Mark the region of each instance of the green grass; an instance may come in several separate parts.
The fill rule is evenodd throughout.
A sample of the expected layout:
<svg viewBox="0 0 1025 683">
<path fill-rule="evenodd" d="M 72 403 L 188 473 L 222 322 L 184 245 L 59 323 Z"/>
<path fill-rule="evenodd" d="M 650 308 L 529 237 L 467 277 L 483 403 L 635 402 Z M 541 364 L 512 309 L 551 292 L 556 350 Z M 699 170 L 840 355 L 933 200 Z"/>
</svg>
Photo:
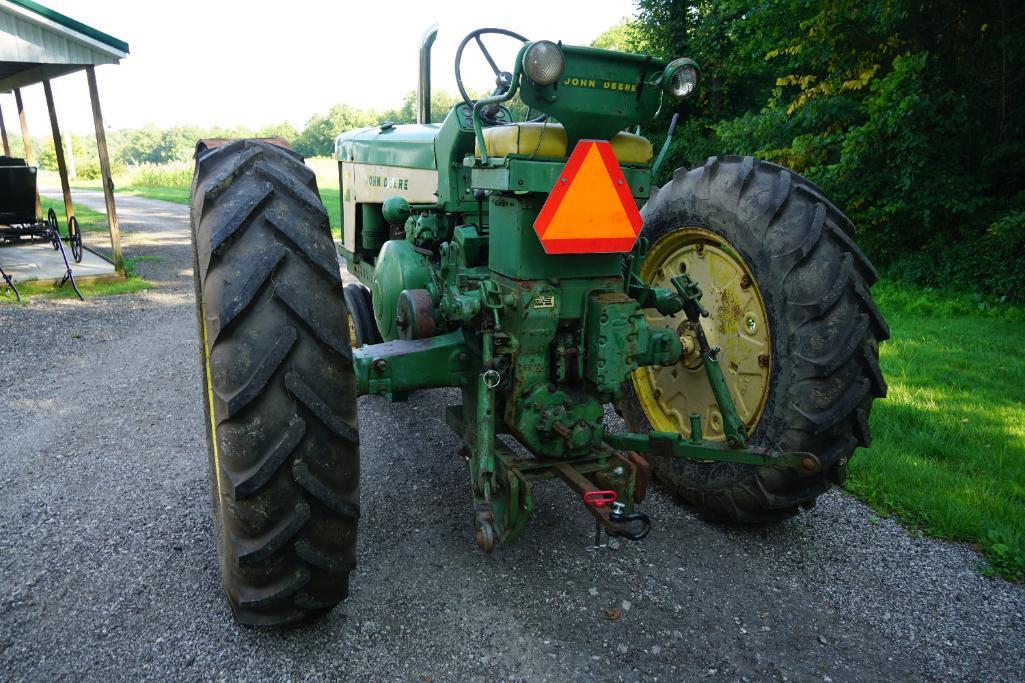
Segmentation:
<svg viewBox="0 0 1025 683">
<path fill-rule="evenodd" d="M 153 284 L 139 277 L 128 277 L 130 278 L 95 282 L 78 282 L 78 287 L 85 299 L 135 293 L 153 288 Z M 22 305 L 29 305 L 34 298 L 57 299 L 72 299 L 77 298 L 69 283 L 58 289 L 52 282 L 29 281 L 16 283 L 22 298 Z M 12 293 L 6 296 L 0 295 L 0 303 L 11 304 L 17 303 Z"/>
<path fill-rule="evenodd" d="M 117 188 L 116 192 L 117 194 L 137 196 L 188 205 L 189 201 L 190 188 L 168 187 L 157 187 L 130 186 L 123 188 Z"/>
<path fill-rule="evenodd" d="M 922 290 L 883 283 L 873 291 L 890 324 L 892 336 L 881 348 L 881 364 L 890 387 L 887 399 L 876 402 L 872 415 L 873 445 L 851 461 L 846 488 L 884 514 L 895 514 L 906 524 L 931 535 L 973 543 L 983 552 L 990 565 L 983 570 L 1015 580 L 1025 580 L 1025 357 L 1020 353 L 1025 332 L 1025 310 L 980 301 L 976 297 Z"/>
<path fill-rule="evenodd" d="M 101 297 L 135 293 L 153 288 L 153 284 L 135 274 L 135 263 L 159 259 L 159 257 L 140 256 L 136 258 L 125 258 L 124 263 L 128 276 L 124 278 L 114 278 L 97 281 L 77 281 L 78 287 L 85 298 Z M 27 281 L 16 283 L 22 298 L 21 305 L 29 305 L 34 298 L 57 299 L 76 298 L 73 288 L 67 283 L 59 289 L 53 282 Z M 17 300 L 12 294 L 2 295 L 4 289 L 0 286 L 0 304 L 18 304 Z"/>
<path fill-rule="evenodd" d="M 85 207 L 79 204 L 75 204 L 74 211 L 82 232 L 100 232 L 104 233 L 108 231 L 105 214 Z M 57 213 L 61 235 L 67 236 L 67 225 L 63 200 L 40 197 L 44 217 L 51 208 Z"/>
<path fill-rule="evenodd" d="M 333 235 L 337 241 L 341 239 L 340 227 L 341 225 L 341 210 L 339 188 L 332 188 L 320 187 L 319 189 L 321 198 L 327 210 Z"/>
</svg>

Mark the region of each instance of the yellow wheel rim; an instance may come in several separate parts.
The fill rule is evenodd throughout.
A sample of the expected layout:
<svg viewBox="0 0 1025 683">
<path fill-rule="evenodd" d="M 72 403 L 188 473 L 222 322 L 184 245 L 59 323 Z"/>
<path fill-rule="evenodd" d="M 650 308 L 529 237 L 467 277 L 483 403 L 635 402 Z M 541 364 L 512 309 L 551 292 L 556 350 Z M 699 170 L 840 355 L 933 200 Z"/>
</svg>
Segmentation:
<svg viewBox="0 0 1025 683">
<path fill-rule="evenodd" d="M 350 311 L 347 316 L 350 340 L 350 345 L 353 349 L 358 348 L 355 323 L 353 316 Z"/>
<path fill-rule="evenodd" d="M 701 322 L 710 346 L 721 348 L 721 367 L 739 416 L 751 433 L 762 415 L 767 397 L 771 370 L 771 338 L 762 295 L 750 269 L 740 253 L 725 239 L 703 228 L 684 227 L 662 237 L 650 249 L 641 274 L 645 282 L 671 289 L 670 277 L 686 272 L 699 284 L 703 293 L 702 303 L 711 315 Z M 638 369 L 631 377 L 641 406 L 654 430 L 690 434 L 689 413 L 701 414 L 703 434 L 708 441 L 724 441 L 723 421 L 709 384 L 690 324 L 681 314 L 672 319 L 647 308 L 645 313 L 649 326 L 671 326 L 680 336 L 685 350 L 680 362 L 671 367 L 651 366 Z"/>
</svg>

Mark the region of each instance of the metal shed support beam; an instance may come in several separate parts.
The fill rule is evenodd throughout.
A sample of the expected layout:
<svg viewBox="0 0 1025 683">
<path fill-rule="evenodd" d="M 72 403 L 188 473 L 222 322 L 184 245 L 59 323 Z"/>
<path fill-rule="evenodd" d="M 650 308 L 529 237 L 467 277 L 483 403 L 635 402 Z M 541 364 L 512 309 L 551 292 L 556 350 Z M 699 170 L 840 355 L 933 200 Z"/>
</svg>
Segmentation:
<svg viewBox="0 0 1025 683">
<path fill-rule="evenodd" d="M 2 109 L 0 109 L 0 139 L 2 139 L 3 155 L 6 156 L 11 156 L 5 121 L 3 120 Z"/>
<path fill-rule="evenodd" d="M 69 223 L 74 214 L 74 209 L 71 195 L 63 144 L 55 108 L 51 86 L 49 80 L 44 80 L 42 84 L 48 110 L 57 165 L 65 207 L 66 217 Z"/>
<path fill-rule="evenodd" d="M 115 267 L 120 274 L 125 275 L 120 239 L 120 232 L 113 191 L 114 187 L 111 175 L 110 165 L 94 67 L 91 65 L 86 67 L 86 71 L 93 115 L 97 148 L 106 208 L 107 220 L 110 234 L 112 254 Z"/>
<path fill-rule="evenodd" d="M 21 130 L 24 150 L 24 158 L 27 165 L 31 166 L 35 165 L 25 111 L 20 89 L 16 88 L 13 90 L 15 98 Z M 43 217 L 37 184 L 35 203 L 36 217 Z"/>
</svg>

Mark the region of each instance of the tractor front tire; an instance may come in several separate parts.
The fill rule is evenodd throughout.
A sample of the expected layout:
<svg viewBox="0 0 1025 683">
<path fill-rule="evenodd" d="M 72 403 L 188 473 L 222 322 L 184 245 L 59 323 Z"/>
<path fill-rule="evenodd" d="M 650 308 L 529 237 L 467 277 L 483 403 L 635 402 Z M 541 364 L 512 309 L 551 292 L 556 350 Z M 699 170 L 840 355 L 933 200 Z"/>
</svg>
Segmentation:
<svg viewBox="0 0 1025 683">
<path fill-rule="evenodd" d="M 374 316 L 370 290 L 362 284 L 354 283 L 344 286 L 344 295 L 349 317 L 349 329 L 351 341 L 354 348 L 366 345 L 378 344 L 382 341 Z"/>
<path fill-rule="evenodd" d="M 359 459 L 355 386 L 339 268 L 325 210 L 319 197 L 315 177 L 297 154 L 263 141 L 239 140 L 197 155 L 191 202 L 197 308 L 215 536 L 222 584 L 235 617 L 242 625 L 287 627 L 322 615 L 347 596 L 349 574 L 354 565 L 359 501 Z"/>
<path fill-rule="evenodd" d="M 667 281 L 672 275 L 688 270 L 705 277 L 703 303 L 713 311 L 702 327 L 726 340 L 720 357 L 725 376 L 736 387 L 735 400 L 746 412 L 751 445 L 781 450 L 814 453 L 822 463 L 822 473 L 808 478 L 778 469 L 747 465 L 653 458 L 653 470 L 664 485 L 683 501 L 712 516 L 739 522 L 760 523 L 777 521 L 813 505 L 817 496 L 844 480 L 847 462 L 857 447 L 870 444 L 869 416 L 874 398 L 885 396 L 886 387 L 878 362 L 878 344 L 889 337 L 888 328 L 868 289 L 878 275 L 852 239 L 853 225 L 813 184 L 785 168 L 753 158 L 710 158 L 703 167 L 677 170 L 669 183 L 654 192 L 643 210 L 643 234 L 650 242 L 647 280 Z M 698 356 L 690 355 L 691 366 L 652 371 L 641 368 L 625 386 L 620 411 L 632 431 L 667 430 L 687 431 L 688 409 L 707 417 L 706 436 L 722 425 L 713 403 L 693 400 L 707 384 Z M 669 325 L 680 325 L 680 317 L 664 319 Z M 678 245 L 676 256 L 666 255 L 673 244 Z"/>
</svg>

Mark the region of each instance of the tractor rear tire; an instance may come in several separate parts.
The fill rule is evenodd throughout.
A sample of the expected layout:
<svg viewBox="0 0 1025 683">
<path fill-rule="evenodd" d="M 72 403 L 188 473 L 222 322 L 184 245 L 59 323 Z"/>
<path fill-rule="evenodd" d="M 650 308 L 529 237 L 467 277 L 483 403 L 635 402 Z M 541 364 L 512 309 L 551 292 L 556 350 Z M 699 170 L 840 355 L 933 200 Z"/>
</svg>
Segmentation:
<svg viewBox="0 0 1025 683">
<path fill-rule="evenodd" d="M 359 455 L 355 386 L 339 268 L 325 210 L 319 197 L 315 176 L 297 154 L 263 141 L 239 140 L 197 155 L 191 202 L 195 281 L 215 536 L 222 584 L 235 617 L 242 625 L 289 626 L 320 616 L 347 596 L 350 570 L 354 567 L 359 500 Z"/>
<path fill-rule="evenodd" d="M 878 362 L 878 344 L 889 337 L 888 328 L 868 289 L 877 279 L 876 271 L 851 238 L 854 226 L 813 184 L 783 167 L 753 159 L 729 156 L 709 159 L 703 167 L 676 170 L 672 180 L 652 195 L 642 211 L 645 235 L 654 254 L 659 241 L 684 229 L 721 239 L 727 253 L 739 252 L 761 296 L 768 325 L 771 356 L 763 407 L 749 433 L 751 445 L 816 454 L 823 466 L 822 474 L 807 478 L 766 467 L 652 458 L 655 475 L 681 500 L 712 516 L 748 524 L 778 521 L 813 505 L 817 496 L 844 480 L 847 462 L 857 447 L 870 445 L 869 416 L 874 398 L 885 396 L 886 387 Z M 653 429 L 634 382 L 627 381 L 620 409 L 632 432 Z M 714 315 L 703 324 L 706 330 L 718 324 Z M 705 302 L 717 293 L 704 286 Z M 728 370 L 731 359 L 725 355 L 721 365 Z M 767 359 L 759 356 L 759 364 L 766 368 Z M 739 286 L 750 288 L 751 279 Z"/>
</svg>

